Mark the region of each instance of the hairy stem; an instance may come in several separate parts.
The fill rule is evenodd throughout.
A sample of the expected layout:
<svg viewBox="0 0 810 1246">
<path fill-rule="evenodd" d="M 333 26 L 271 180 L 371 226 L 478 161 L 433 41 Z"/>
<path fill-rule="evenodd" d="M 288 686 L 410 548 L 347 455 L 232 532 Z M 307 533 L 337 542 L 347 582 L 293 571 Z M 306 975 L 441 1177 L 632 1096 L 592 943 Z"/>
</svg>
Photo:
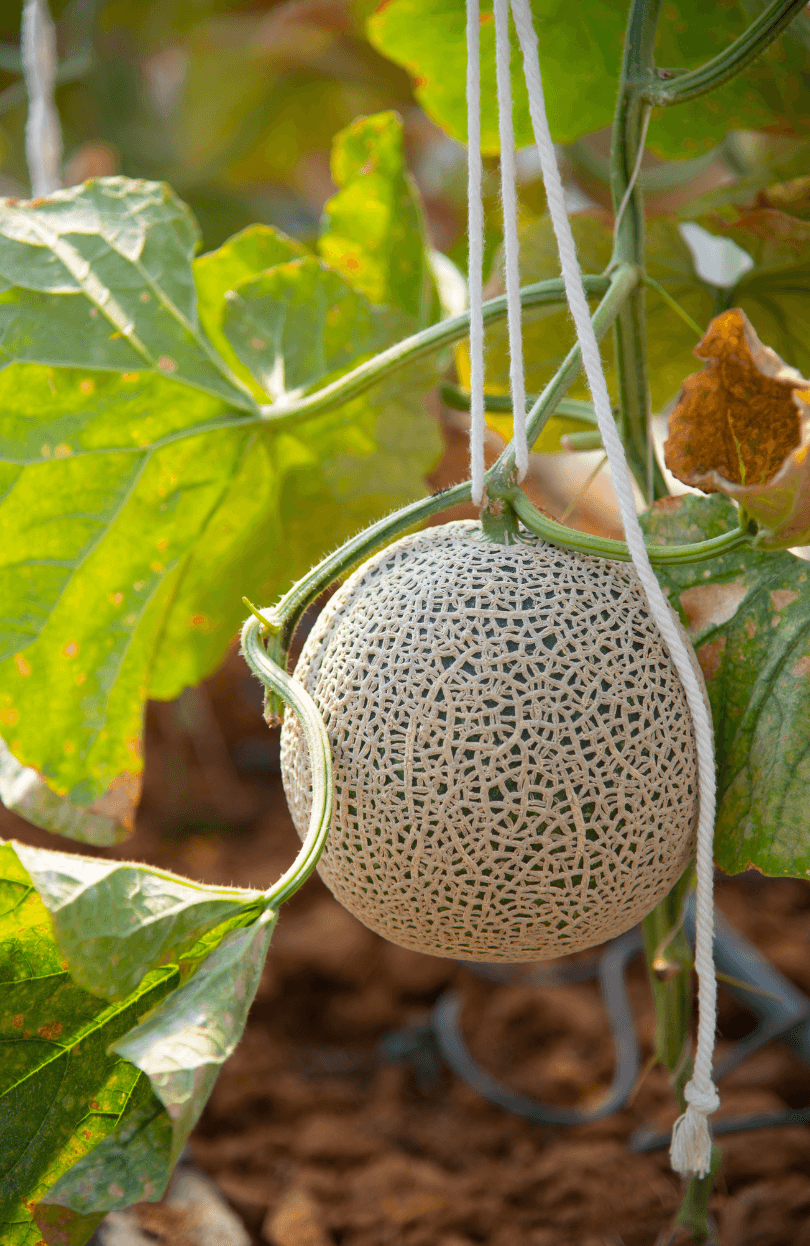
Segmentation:
<svg viewBox="0 0 810 1246">
<path fill-rule="evenodd" d="M 669 1072 L 678 1101 L 680 1111 L 684 1111 L 683 1089 L 689 1072 L 688 1049 L 692 1003 L 691 971 L 693 960 L 692 951 L 683 929 L 683 902 L 692 881 L 692 871 L 688 870 L 672 890 L 642 922 L 642 926 L 649 978 L 656 1008 L 655 1056 Z"/>
<path fill-rule="evenodd" d="M 263 406 L 260 411 L 266 422 L 274 428 L 284 427 L 331 410 L 370 388 L 384 378 L 419 359 L 463 339 L 469 333 L 469 312 L 449 318 L 398 343 L 363 363 L 332 383 L 300 399 Z M 526 309 L 565 301 L 563 282 L 560 277 L 524 287 L 520 292 L 522 308 Z M 484 323 L 491 323 L 506 318 L 506 297 L 500 296 L 483 303 Z M 611 279 L 606 276 L 585 276 L 584 281 L 587 294 L 602 295 L 611 288 Z"/>
<path fill-rule="evenodd" d="M 528 530 L 554 544 L 586 554 L 618 561 L 632 561 L 625 542 L 597 536 L 569 528 L 549 518 L 536 509 L 518 486 L 514 485 L 501 495 Z M 752 539 L 748 531 L 739 528 L 702 542 L 686 545 L 647 545 L 648 556 L 654 565 L 667 566 L 687 564 L 713 558 L 749 543 Z"/>
<path fill-rule="evenodd" d="M 278 654 L 286 653 L 296 626 L 308 606 L 333 583 L 397 536 L 418 525 L 426 519 L 450 507 L 471 500 L 471 483 L 467 481 L 427 498 L 418 500 L 385 517 L 358 534 L 318 563 L 282 597 L 274 608 L 263 612 L 270 629 L 278 633 Z"/>
<path fill-rule="evenodd" d="M 562 399 L 557 405 L 556 414 L 592 427 L 597 424 L 593 404 L 587 401 L 574 399 Z M 454 385 L 445 384 L 440 387 L 440 396 L 445 405 L 455 410 L 470 411 L 471 395 Z M 485 394 L 484 399 L 485 412 L 511 414 L 513 407 L 512 398 L 508 395 Z M 538 396 L 527 395 L 527 410 L 533 410 Z"/>
<path fill-rule="evenodd" d="M 806 0 L 774 0 L 744 32 L 724 51 L 710 61 L 694 70 L 683 73 L 660 70 L 648 79 L 642 93 L 644 98 L 654 106 L 677 104 L 696 98 L 736 76 L 767 49 L 767 48 L 804 9 Z"/>
</svg>

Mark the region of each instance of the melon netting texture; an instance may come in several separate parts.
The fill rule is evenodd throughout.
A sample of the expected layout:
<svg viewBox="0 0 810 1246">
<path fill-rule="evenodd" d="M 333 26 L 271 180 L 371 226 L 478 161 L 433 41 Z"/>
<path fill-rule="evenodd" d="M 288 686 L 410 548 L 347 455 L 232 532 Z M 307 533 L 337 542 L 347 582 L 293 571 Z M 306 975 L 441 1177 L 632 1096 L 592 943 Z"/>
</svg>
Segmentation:
<svg viewBox="0 0 810 1246">
<path fill-rule="evenodd" d="M 539 960 L 594 946 L 633 927 L 671 889 L 693 853 L 698 798 L 696 754 L 687 702 L 632 567 L 576 554 L 527 537 L 507 547 L 483 540 L 480 525 L 471 521 L 435 527 L 397 542 L 362 565 L 322 610 L 295 670 L 323 713 L 334 757 L 334 816 L 319 872 L 334 895 L 367 926 L 404 947 L 446 957 L 488 961 Z M 282 732 L 282 775 L 298 835 L 306 834 L 310 811 L 310 772 L 306 744 L 296 719 L 288 710 Z"/>
</svg>

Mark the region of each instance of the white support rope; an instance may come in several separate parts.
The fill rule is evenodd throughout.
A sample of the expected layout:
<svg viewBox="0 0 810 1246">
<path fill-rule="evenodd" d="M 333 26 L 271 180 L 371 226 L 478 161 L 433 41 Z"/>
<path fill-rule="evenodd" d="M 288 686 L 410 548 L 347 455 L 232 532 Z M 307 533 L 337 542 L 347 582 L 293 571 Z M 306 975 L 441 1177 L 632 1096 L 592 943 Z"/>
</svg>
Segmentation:
<svg viewBox="0 0 810 1246">
<path fill-rule="evenodd" d="M 707 1119 L 720 1104 L 711 1076 L 716 1024 L 716 982 L 713 955 L 714 919 L 713 896 L 713 840 L 715 805 L 715 776 L 713 731 L 701 684 L 692 666 L 689 653 L 649 561 L 636 511 L 632 482 L 612 412 L 597 341 L 593 328 L 564 199 L 562 184 L 546 116 L 537 43 L 528 0 L 511 0 L 513 15 L 523 55 L 533 129 L 541 165 L 550 215 L 556 236 L 566 292 L 581 349 L 584 366 L 621 513 L 628 548 L 654 618 L 665 641 L 685 691 L 697 744 L 699 783 L 699 812 L 696 865 L 697 875 L 695 964 L 699 978 L 699 1023 L 693 1075 L 684 1092 L 688 1107 L 673 1128 L 671 1159 L 674 1170 L 684 1175 L 704 1176 L 710 1169 L 711 1141 Z"/>
<path fill-rule="evenodd" d="M 57 61 L 56 33 L 46 0 L 25 0 L 21 29 L 21 54 L 24 74 L 29 100 L 29 109 L 26 130 L 26 155 L 31 181 L 32 197 L 49 195 L 61 185 L 60 171 L 62 144 L 60 124 L 54 101 Z"/>
<path fill-rule="evenodd" d="M 526 403 L 523 359 L 520 290 L 517 185 L 510 65 L 509 0 L 494 0 L 496 52 L 496 71 L 499 124 L 501 189 L 504 235 L 504 266 L 510 363 L 510 388 L 513 417 L 513 436 L 518 481 L 522 480 L 528 468 L 528 448 L 526 434 Z"/>
<path fill-rule="evenodd" d="M 484 500 L 484 440 L 485 430 L 484 375 L 483 274 L 483 253 L 484 223 L 483 218 L 480 101 L 479 0 L 466 0 L 467 24 L 467 78 L 468 160 L 468 273 L 470 320 L 470 409 L 471 413 L 470 446 L 472 497 L 474 504 L 482 507 Z"/>
</svg>

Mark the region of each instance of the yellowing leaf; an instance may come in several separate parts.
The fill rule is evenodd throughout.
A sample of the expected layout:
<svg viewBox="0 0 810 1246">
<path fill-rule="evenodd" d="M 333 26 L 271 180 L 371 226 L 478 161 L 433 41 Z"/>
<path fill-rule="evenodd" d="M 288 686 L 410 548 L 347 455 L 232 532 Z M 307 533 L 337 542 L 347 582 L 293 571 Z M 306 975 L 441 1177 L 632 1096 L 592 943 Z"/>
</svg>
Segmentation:
<svg viewBox="0 0 810 1246">
<path fill-rule="evenodd" d="M 670 419 L 670 435 L 665 447 L 666 464 L 677 478 L 708 493 L 720 492 L 738 502 L 759 525 L 759 545 L 774 549 L 803 544 L 810 536 L 810 482 L 807 460 L 810 449 L 810 383 L 761 342 L 742 310 L 734 308 L 713 319 L 695 354 L 710 363 L 703 371 L 687 378 Z"/>
</svg>

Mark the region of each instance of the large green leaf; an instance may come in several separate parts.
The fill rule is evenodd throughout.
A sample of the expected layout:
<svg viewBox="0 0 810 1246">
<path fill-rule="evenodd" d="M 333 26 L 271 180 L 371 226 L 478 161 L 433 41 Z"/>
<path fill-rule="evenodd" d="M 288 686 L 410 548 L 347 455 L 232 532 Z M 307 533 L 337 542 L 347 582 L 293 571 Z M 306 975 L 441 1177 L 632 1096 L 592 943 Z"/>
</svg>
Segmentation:
<svg viewBox="0 0 810 1246">
<path fill-rule="evenodd" d="M 207 394 L 250 411 L 254 405 L 202 333 L 196 311 L 196 295 L 190 260 L 198 244 L 196 225 L 187 208 L 163 185 L 118 177 L 95 181 L 55 194 L 32 207 L 0 200 L 0 365 L 25 360 L 72 368 L 102 368 L 120 372 L 148 372 L 170 376 Z"/>
<path fill-rule="evenodd" d="M 712 708 L 716 743 L 718 787 L 715 857 L 722 868 L 733 873 L 753 867 L 772 875 L 805 877 L 810 867 L 810 831 L 807 814 L 807 793 L 810 776 L 810 565 L 789 552 L 763 553 L 742 548 L 710 562 L 659 570 L 659 577 L 672 605 L 679 609 L 703 668 Z M 656 543 L 682 543 L 710 538 L 736 525 L 738 512 L 728 500 L 715 495 L 708 499 L 695 496 L 666 500 L 643 517 L 647 531 Z"/>
<path fill-rule="evenodd" d="M 62 853 L 17 844 L 16 853 L 52 918 L 56 940 L 69 962 L 73 980 L 86 990 L 110 1000 L 125 998 L 137 987 L 147 969 L 178 960 L 203 934 L 256 904 L 261 894 L 234 888 L 216 889 L 144 866 Z"/>
<path fill-rule="evenodd" d="M 269 909 L 251 926 L 230 931 L 185 984 L 162 1001 L 144 1021 L 112 1046 L 115 1051 L 148 1075 L 150 1082 L 172 1122 L 174 1134 L 170 1163 L 175 1163 L 210 1094 L 219 1071 L 241 1037 L 259 983 L 277 914 Z"/>
<path fill-rule="evenodd" d="M 80 371 L 16 364 L 0 372 L 0 452 L 5 486 L 0 502 L 0 520 L 5 536 L 0 561 L 6 625 L 0 633 L 0 727 L 17 761 L 40 772 L 53 789 L 81 808 L 100 800 L 123 821 L 137 796 L 142 714 L 154 651 L 184 563 L 240 471 L 251 430 L 233 427 L 221 401 L 163 377 Z M 188 429 L 213 427 L 206 436 L 188 434 Z"/>
<path fill-rule="evenodd" d="M 6 844 L 0 846 L 0 1037 L 4 1058 L 0 1065 L 0 1219 L 3 1243 L 29 1244 L 35 1220 L 49 1246 L 81 1246 L 106 1211 L 160 1195 L 190 1131 L 203 1108 L 221 1065 L 239 1041 L 259 979 L 277 913 L 260 911 L 255 892 L 208 888 L 157 870 Z"/>
<path fill-rule="evenodd" d="M 9 1246 L 21 1246 L 41 1240 L 32 1223 L 32 1209 L 66 1170 L 84 1157 L 128 1116 L 133 1098 L 145 1095 L 148 1082 L 130 1063 L 108 1050 L 110 1043 L 125 1036 L 180 980 L 177 967 L 168 966 L 150 973 L 127 999 L 110 1004 L 78 987 L 71 979 L 63 953 L 54 940 L 49 917 L 11 845 L 0 845 L 0 1042 L 3 1054 L 0 1069 L 0 1235 Z M 107 1204 L 88 1220 L 83 1241 L 107 1209 L 116 1203 L 116 1190 L 107 1190 Z M 170 1170 L 164 1165 L 164 1186 Z"/>
<path fill-rule="evenodd" d="M 61 280 L 63 247 L 79 245 L 67 229 L 100 229 L 75 236 L 98 259 L 91 295 L 104 275 L 120 282 L 111 297 L 127 308 L 140 341 L 161 335 L 178 367 L 133 370 L 130 345 L 105 329 L 104 341 L 73 332 L 79 305 L 92 326 L 103 313 L 83 289 L 55 295 L 47 306 L 48 336 L 76 366 L 53 367 L 42 336 L 27 343 L 25 358 L 0 370 L 0 580 L 4 605 L 0 634 L 0 730 L 8 747 L 0 756 L 0 793 L 10 805 L 47 828 L 97 843 L 111 843 L 131 821 L 139 787 L 143 706 L 146 695 L 170 698 L 211 672 L 221 659 L 243 615 L 242 595 L 269 602 L 334 542 L 424 489 L 423 477 L 439 450 L 438 431 L 424 404 L 432 366 L 399 376 L 332 412 L 277 431 L 235 374 L 250 376 L 223 332 L 230 290 L 298 251 L 292 242 L 265 229 L 249 230 L 197 264 L 201 311 L 194 304 L 193 233 L 187 212 L 160 187 L 114 179 L 64 193 L 53 202 L 13 209 L 16 233 L 39 237 L 39 213 L 45 213 L 50 249 L 4 237 L 0 210 L 0 265 L 5 254 L 42 284 Z M 339 286 L 346 296 L 319 324 L 325 341 L 307 341 L 332 375 L 408 331 L 408 320 L 394 310 L 372 309 L 316 259 L 301 260 L 298 269 L 311 277 L 306 295 L 322 308 Z M 303 341 L 287 332 L 281 371 L 311 385 L 321 372 L 303 369 Z M 197 321 L 201 321 L 234 366 L 222 361 Z M 291 307 L 287 286 L 279 294 L 282 320 Z M 8 307 L 17 306 L 22 294 L 8 290 Z M 165 254 L 161 271 L 154 251 L 159 242 Z M 258 379 L 251 378 L 254 395 L 266 396 Z M 300 314 L 302 285 L 291 296 Z M 140 259 L 129 260 L 140 238 Z"/>
<path fill-rule="evenodd" d="M 684 377 L 695 370 L 694 348 L 698 343 L 699 337 L 654 288 L 646 294 L 648 365 L 653 408 L 658 409 L 677 394 Z M 712 315 L 714 299 L 711 289 L 697 277 L 690 252 L 673 222 L 658 219 L 649 223 L 646 244 L 646 271 L 703 329 Z M 528 389 L 539 392 L 556 370 L 576 339 L 566 307 L 549 307 L 524 315 L 524 346 Z M 521 231 L 521 281 L 527 283 L 560 276 L 559 257 L 549 217 L 544 216 Z M 582 270 L 596 275 L 605 269 L 612 254 L 612 234 L 605 216 L 600 212 L 583 212 L 570 218 Z M 487 383 L 508 393 L 508 342 L 504 326 L 496 325 L 487 331 Z M 609 384 L 615 389 L 613 352 L 608 341 L 602 352 Z M 582 384 L 571 393 L 582 398 L 587 394 Z"/>
<path fill-rule="evenodd" d="M 332 153 L 332 175 L 340 191 L 325 205 L 324 226 L 318 245 L 322 258 L 374 303 L 397 307 L 412 317 L 420 328 L 431 322 L 435 308 L 435 288 L 428 257 L 424 220 L 419 198 L 404 163 L 402 122 L 394 113 L 388 112 L 359 119 L 337 136 Z"/>
<path fill-rule="evenodd" d="M 537 34 L 549 121 L 553 137 L 563 144 L 612 123 L 628 6 L 609 0 L 591 0 L 575 5 L 559 0 L 533 0 L 532 7 Z M 668 109 L 651 122 L 648 145 L 663 156 L 684 157 L 718 144 L 729 129 L 753 129 L 777 126 L 806 133 L 810 123 L 799 103 L 808 89 L 808 20 L 804 15 L 744 74 L 703 98 Z M 430 116 L 461 142 L 466 141 L 465 69 L 465 0 L 390 0 L 371 15 L 367 29 L 372 45 L 407 70 L 415 84 L 416 97 Z M 662 10 L 656 56 L 659 66 L 693 68 L 719 53 L 740 34 L 764 6 L 763 0 L 732 0 L 709 22 L 703 0 L 672 0 Z M 490 155 L 498 151 L 492 0 L 483 0 L 481 11 L 482 147 Z M 521 61 L 513 51 L 512 72 L 517 144 L 528 145 L 533 142 Z"/>
</svg>

